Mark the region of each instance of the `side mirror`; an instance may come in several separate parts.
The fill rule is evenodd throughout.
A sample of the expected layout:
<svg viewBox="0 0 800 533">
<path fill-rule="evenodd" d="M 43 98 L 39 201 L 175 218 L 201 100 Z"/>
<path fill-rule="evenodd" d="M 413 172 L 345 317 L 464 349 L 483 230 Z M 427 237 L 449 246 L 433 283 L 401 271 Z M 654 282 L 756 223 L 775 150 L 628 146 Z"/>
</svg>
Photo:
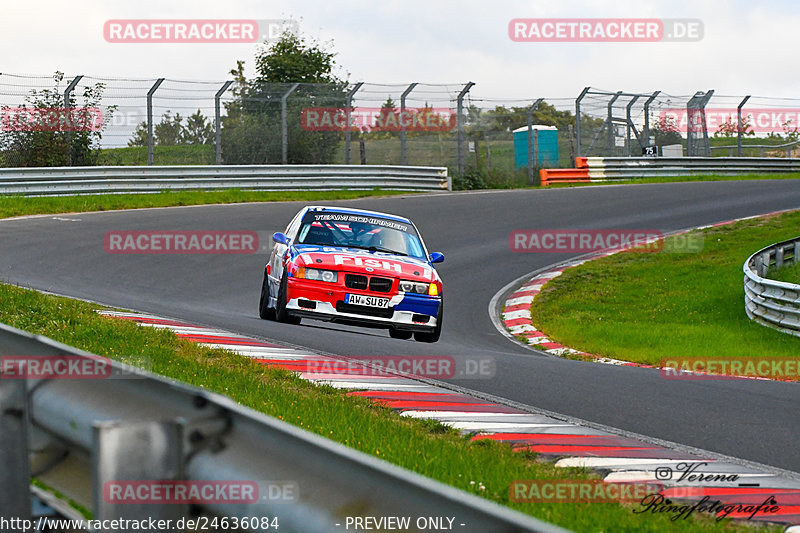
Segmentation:
<svg viewBox="0 0 800 533">
<path fill-rule="evenodd" d="M 273 234 L 272 239 L 275 243 L 283 244 L 284 245 L 288 245 L 289 241 L 289 239 L 284 233 L 280 232 L 277 232 Z"/>
<path fill-rule="evenodd" d="M 443 262 L 445 258 L 443 254 L 439 252 L 434 252 L 430 254 L 429 259 L 431 263 L 439 263 Z"/>
</svg>

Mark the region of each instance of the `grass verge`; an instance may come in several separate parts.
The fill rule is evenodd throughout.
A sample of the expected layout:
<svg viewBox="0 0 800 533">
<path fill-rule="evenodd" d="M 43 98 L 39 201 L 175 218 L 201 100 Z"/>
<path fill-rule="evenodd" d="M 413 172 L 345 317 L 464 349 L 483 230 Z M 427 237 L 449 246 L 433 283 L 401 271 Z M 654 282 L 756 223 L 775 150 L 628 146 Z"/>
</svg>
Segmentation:
<svg viewBox="0 0 800 533">
<path fill-rule="evenodd" d="M 472 441 L 435 422 L 403 418 L 388 408 L 375 405 L 365 398 L 347 396 L 337 389 L 311 384 L 284 370 L 261 366 L 248 359 L 223 350 L 211 349 L 180 339 L 169 331 L 139 326 L 131 322 L 106 318 L 94 312 L 96 306 L 85 302 L 47 295 L 13 286 L 0 284 L 0 321 L 114 359 L 149 361 L 152 371 L 193 385 L 224 394 L 241 404 L 421 474 L 550 522 L 578 531 L 660 532 L 665 531 L 754 531 L 747 525 L 730 523 L 695 514 L 691 518 L 672 521 L 667 514 L 634 514 L 634 507 L 615 504 L 556 503 L 540 504 L 510 502 L 508 485 L 516 479 L 589 479 L 593 475 L 579 469 L 561 469 L 537 460 L 535 454 L 513 452 L 509 446 L 487 440 Z"/>
<path fill-rule="evenodd" d="M 641 363 L 658 364 L 663 358 L 704 357 L 719 359 L 767 354 L 772 357 L 797 358 L 800 354 L 800 339 L 751 322 L 744 313 L 742 264 L 754 252 L 768 245 L 797 236 L 800 219 L 800 211 L 781 215 L 743 221 L 697 232 L 703 239 L 702 251 L 696 253 L 626 252 L 590 261 L 566 271 L 545 286 L 532 303 L 532 322 L 551 338 L 567 346 L 597 355 Z"/>
<path fill-rule="evenodd" d="M 768 278 L 773 279 L 780 281 L 797 284 L 800 284 L 800 262 L 795 262 L 797 263 L 788 264 L 777 270 L 769 273 Z M 800 234 L 800 229 L 798 229 L 798 234 Z"/>
<path fill-rule="evenodd" d="M 43 197 L 0 196 L 0 218 L 38 214 L 49 214 L 112 210 L 211 204 L 224 204 L 248 202 L 308 201 L 343 200 L 374 196 L 383 196 L 416 193 L 405 191 L 398 191 L 377 189 L 369 190 L 299 191 L 247 191 L 235 189 L 216 191 L 163 191 L 151 194 L 117 194 Z"/>
</svg>

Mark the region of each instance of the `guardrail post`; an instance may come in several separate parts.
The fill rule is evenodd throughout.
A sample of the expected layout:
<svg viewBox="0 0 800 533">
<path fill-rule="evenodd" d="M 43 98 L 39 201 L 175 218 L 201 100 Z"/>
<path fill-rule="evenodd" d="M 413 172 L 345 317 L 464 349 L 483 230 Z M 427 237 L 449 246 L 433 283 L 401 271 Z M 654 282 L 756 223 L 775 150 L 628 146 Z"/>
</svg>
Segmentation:
<svg viewBox="0 0 800 533">
<path fill-rule="evenodd" d="M 401 129 L 400 133 L 401 145 L 401 154 L 400 165 L 407 165 L 406 139 L 406 134 L 405 125 L 403 118 L 406 107 L 406 98 L 418 84 L 418 82 L 414 82 L 409 85 L 401 95 L 400 104 L 401 119 L 400 121 Z"/>
<path fill-rule="evenodd" d="M 221 97 L 227 90 L 234 81 L 230 80 L 225 82 L 215 95 L 215 160 L 217 165 L 222 164 L 221 141 L 221 118 L 220 101 Z"/>
<path fill-rule="evenodd" d="M 714 93 L 713 89 L 706 92 L 698 91 L 687 103 L 687 117 L 688 123 L 687 144 L 687 156 L 703 156 L 710 157 L 710 148 L 707 129 L 705 113 L 705 107 Z M 702 136 L 702 147 L 698 145 Z M 694 131 L 699 127 L 700 131 Z"/>
<path fill-rule="evenodd" d="M 457 125 L 457 167 L 459 175 L 463 175 L 465 166 L 464 135 L 463 102 L 464 97 L 475 84 L 474 82 L 468 82 L 461 91 L 457 97 L 457 109 L 456 113 Z"/>
<path fill-rule="evenodd" d="M 654 91 L 651 95 L 646 101 L 644 105 L 644 118 L 643 141 L 646 146 L 650 146 L 650 119 L 649 108 L 651 104 L 660 93 L 660 91 Z"/>
<path fill-rule="evenodd" d="M 6 379 L 0 378 L 0 466 L 0 508 L 3 517 L 12 518 L 31 519 L 31 496 L 29 491 L 30 479 L 28 449 L 28 412 L 26 379 Z M 0 351 L 4 355 L 5 351 Z"/>
<path fill-rule="evenodd" d="M 71 101 L 70 97 L 72 92 L 75 87 L 83 77 L 83 75 L 78 75 L 70 82 L 64 93 L 64 102 L 65 112 L 69 112 L 70 105 Z M 72 136 L 70 131 L 67 131 L 66 134 L 67 139 L 68 159 L 68 165 L 72 166 L 73 162 L 71 140 Z"/>
<path fill-rule="evenodd" d="M 293 91 L 294 92 L 299 85 L 299 83 L 294 83 L 291 87 L 281 98 L 281 135 L 282 157 L 281 161 L 284 165 L 288 163 L 288 135 L 287 112 L 287 100 Z"/>
<path fill-rule="evenodd" d="M 747 95 L 740 103 L 737 108 L 737 156 L 742 158 L 742 149 L 743 129 L 742 108 L 745 104 L 751 97 L 750 95 Z"/>
<path fill-rule="evenodd" d="M 156 520 L 179 519 L 187 514 L 189 504 L 175 504 L 149 501 L 123 502 L 113 499 L 119 489 L 114 485 L 120 482 L 158 480 L 184 481 L 185 477 L 183 465 L 183 432 L 180 423 L 170 421 L 146 422 L 106 422 L 95 424 L 93 430 L 92 482 L 94 519 L 140 519 L 145 516 Z"/>
<path fill-rule="evenodd" d="M 347 93 L 346 100 L 346 105 L 345 112 L 346 118 L 345 141 L 345 164 L 350 164 L 351 142 L 351 128 L 350 121 L 351 123 L 352 100 L 355 94 L 362 86 L 364 82 L 359 82 Z"/>
<path fill-rule="evenodd" d="M 532 114 L 539 106 L 543 100 L 543 98 L 538 98 L 527 110 L 527 128 L 528 137 L 527 141 L 528 147 L 528 180 L 530 185 L 541 185 L 535 181 L 537 181 L 534 175 L 534 165 L 538 163 L 538 138 L 536 139 L 537 143 L 534 143 L 532 127 Z"/>
<path fill-rule="evenodd" d="M 158 78 L 147 94 L 147 131 L 148 153 L 148 165 L 153 165 L 154 163 L 153 149 L 154 145 L 153 132 L 152 96 L 166 78 Z"/>
<path fill-rule="evenodd" d="M 575 104 L 575 120 L 576 150 L 577 156 L 581 156 L 581 115 L 580 104 L 583 99 L 590 89 L 590 87 L 586 86 L 577 98 Z"/>
</svg>

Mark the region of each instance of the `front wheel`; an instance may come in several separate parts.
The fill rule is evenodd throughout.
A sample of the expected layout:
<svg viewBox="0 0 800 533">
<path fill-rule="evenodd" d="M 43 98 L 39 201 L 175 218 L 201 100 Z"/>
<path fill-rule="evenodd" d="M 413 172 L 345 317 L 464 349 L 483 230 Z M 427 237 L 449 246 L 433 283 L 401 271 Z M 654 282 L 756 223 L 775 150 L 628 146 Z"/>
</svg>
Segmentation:
<svg viewBox="0 0 800 533">
<path fill-rule="evenodd" d="M 437 319 L 437 324 L 433 330 L 424 332 L 414 332 L 414 339 L 419 342 L 434 343 L 438 341 L 441 334 L 443 314 L 443 299 L 440 304 Z"/>
<path fill-rule="evenodd" d="M 291 316 L 286 308 L 286 304 L 288 300 L 287 295 L 287 277 L 285 273 L 281 280 L 277 300 L 275 314 L 276 312 L 276 318 L 278 322 L 296 324 L 300 324 L 301 318 L 299 317 Z"/>
<path fill-rule="evenodd" d="M 268 275 L 265 269 L 263 284 L 262 285 L 259 306 L 259 315 L 261 319 L 270 320 L 275 320 L 275 308 L 268 308 L 269 302 L 269 284 Z"/>
</svg>

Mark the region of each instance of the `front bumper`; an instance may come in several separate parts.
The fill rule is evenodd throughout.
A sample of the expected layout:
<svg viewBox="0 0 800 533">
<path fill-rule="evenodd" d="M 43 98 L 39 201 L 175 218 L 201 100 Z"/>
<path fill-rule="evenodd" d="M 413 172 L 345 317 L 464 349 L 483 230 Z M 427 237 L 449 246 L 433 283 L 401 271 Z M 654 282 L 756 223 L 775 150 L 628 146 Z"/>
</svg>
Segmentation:
<svg viewBox="0 0 800 533">
<path fill-rule="evenodd" d="M 292 315 L 326 321 L 378 328 L 393 328 L 409 331 L 432 331 L 437 325 L 437 319 L 442 297 L 405 293 L 382 293 L 345 289 L 339 286 L 326 287 L 322 282 L 311 282 L 290 277 L 287 281 L 288 302 L 285 309 Z M 390 299 L 389 308 L 384 309 L 343 304 L 346 293 L 359 294 Z"/>
</svg>

